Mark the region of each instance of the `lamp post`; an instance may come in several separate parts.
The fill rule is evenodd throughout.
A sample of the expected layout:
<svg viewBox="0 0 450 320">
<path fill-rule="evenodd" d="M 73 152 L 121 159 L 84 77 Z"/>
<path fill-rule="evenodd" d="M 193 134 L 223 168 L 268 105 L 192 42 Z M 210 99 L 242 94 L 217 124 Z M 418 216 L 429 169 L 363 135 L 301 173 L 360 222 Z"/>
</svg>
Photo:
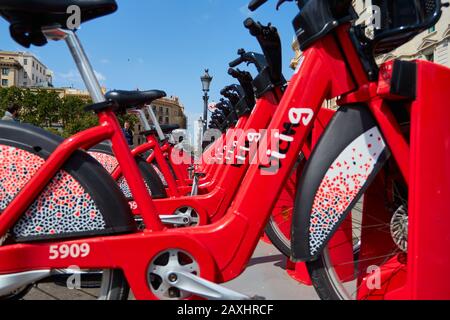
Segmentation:
<svg viewBox="0 0 450 320">
<path fill-rule="evenodd" d="M 208 94 L 210 89 L 210 85 L 213 79 L 214 78 L 209 75 L 209 70 L 205 68 L 205 73 L 201 78 L 202 85 L 204 94 L 203 98 L 204 102 L 204 106 L 203 125 L 203 132 L 206 132 L 207 128 L 208 120 L 208 106 L 209 98 Z"/>
</svg>

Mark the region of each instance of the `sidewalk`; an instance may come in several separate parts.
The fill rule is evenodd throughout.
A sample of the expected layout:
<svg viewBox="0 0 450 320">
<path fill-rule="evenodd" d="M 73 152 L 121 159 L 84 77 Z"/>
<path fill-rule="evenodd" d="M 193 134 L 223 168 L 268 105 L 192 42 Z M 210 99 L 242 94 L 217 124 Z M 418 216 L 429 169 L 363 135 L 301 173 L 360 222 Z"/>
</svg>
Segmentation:
<svg viewBox="0 0 450 320">
<path fill-rule="evenodd" d="M 319 300 L 314 288 L 305 286 L 301 284 L 289 277 L 284 268 L 285 262 L 285 258 L 271 245 L 261 242 L 260 243 L 251 261 L 247 270 L 240 277 L 224 285 L 227 287 L 248 295 L 253 296 L 257 295 L 265 298 L 268 300 Z"/>
</svg>

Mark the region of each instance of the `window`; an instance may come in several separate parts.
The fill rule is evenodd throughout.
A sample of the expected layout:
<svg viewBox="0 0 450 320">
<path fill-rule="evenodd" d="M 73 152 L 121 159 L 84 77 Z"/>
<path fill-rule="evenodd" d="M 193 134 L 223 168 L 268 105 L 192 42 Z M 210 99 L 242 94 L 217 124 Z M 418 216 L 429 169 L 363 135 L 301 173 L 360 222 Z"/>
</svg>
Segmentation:
<svg viewBox="0 0 450 320">
<path fill-rule="evenodd" d="M 434 62 L 434 53 L 430 53 L 432 54 L 426 54 L 425 56 L 426 60 L 431 61 L 429 62 Z"/>
<path fill-rule="evenodd" d="M 24 65 L 28 65 L 28 59 L 24 59 Z"/>
<path fill-rule="evenodd" d="M 8 85 L 8 79 L 2 79 L 2 83 L 1 81 L 3 87 L 7 87 Z"/>
<path fill-rule="evenodd" d="M 163 113 L 163 107 L 159 107 L 159 111 L 162 115 Z"/>
<path fill-rule="evenodd" d="M 27 81 L 23 82 L 23 86 L 27 86 L 27 82 L 25 82 Z"/>
<path fill-rule="evenodd" d="M 166 117 L 165 119 L 165 123 L 168 124 L 169 124 L 169 117 Z"/>
<path fill-rule="evenodd" d="M 166 108 L 166 113 L 164 114 L 169 115 L 169 108 Z"/>
<path fill-rule="evenodd" d="M 8 68 L 2 68 L 2 75 L 8 76 L 9 74 L 10 69 Z"/>
<path fill-rule="evenodd" d="M 35 79 L 34 74 L 32 74 L 32 79 L 34 82 Z"/>
<path fill-rule="evenodd" d="M 35 62 L 33 60 L 32 65 L 33 69 L 35 66 Z"/>
<path fill-rule="evenodd" d="M 160 115 L 158 122 L 159 120 L 159 123 L 162 123 L 163 121 L 163 119 Z"/>
</svg>

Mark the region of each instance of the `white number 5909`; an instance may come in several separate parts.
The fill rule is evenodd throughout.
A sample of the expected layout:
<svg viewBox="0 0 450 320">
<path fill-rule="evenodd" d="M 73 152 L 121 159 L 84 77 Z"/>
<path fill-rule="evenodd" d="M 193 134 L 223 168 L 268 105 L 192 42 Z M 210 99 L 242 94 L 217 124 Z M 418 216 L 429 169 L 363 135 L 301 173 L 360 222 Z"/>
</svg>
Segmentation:
<svg viewBox="0 0 450 320">
<path fill-rule="evenodd" d="M 50 260 L 62 259 L 73 258 L 77 258 L 81 257 L 82 258 L 87 257 L 90 253 L 90 247 L 88 243 L 81 244 L 75 244 L 69 245 L 65 244 L 60 246 L 56 245 L 50 247 L 49 252 L 50 256 L 49 257 Z"/>
</svg>

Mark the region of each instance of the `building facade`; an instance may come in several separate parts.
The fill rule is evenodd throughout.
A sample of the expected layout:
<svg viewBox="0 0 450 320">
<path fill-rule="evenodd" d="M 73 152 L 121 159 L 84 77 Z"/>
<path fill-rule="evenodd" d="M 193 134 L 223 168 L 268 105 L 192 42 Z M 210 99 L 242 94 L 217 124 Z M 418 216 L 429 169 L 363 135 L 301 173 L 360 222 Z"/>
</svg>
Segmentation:
<svg viewBox="0 0 450 320">
<path fill-rule="evenodd" d="M 1 82 L 2 87 L 11 87 L 13 86 L 22 88 L 41 87 L 52 87 L 53 73 L 40 60 L 30 53 L 22 52 L 0 51 L 0 61 L 3 63 L 8 62 L 13 63 L 17 66 L 20 65 L 20 68 L 14 68 L 2 67 L 2 84 Z M 5 74 L 10 72 L 15 75 L 7 78 Z"/>
<path fill-rule="evenodd" d="M 92 99 L 89 92 L 87 90 L 83 90 L 72 88 L 66 88 L 62 87 L 64 88 L 45 88 L 45 90 L 52 91 L 56 92 L 60 98 L 71 97 L 75 97 L 79 98 L 87 103 Z M 104 95 L 107 91 L 107 90 L 104 86 L 101 89 Z M 36 89 L 40 89 L 42 88 L 38 88 Z"/>
<path fill-rule="evenodd" d="M 157 100 L 152 103 L 152 108 L 160 124 L 179 125 L 183 129 L 187 129 L 187 118 L 185 114 L 185 110 L 183 105 L 180 101 L 178 97 L 172 96 Z M 136 123 L 134 130 L 135 135 L 134 140 L 135 145 L 139 145 L 145 142 L 144 138 L 138 134 L 143 131 L 143 127 L 140 123 Z M 145 111 L 146 116 L 150 124 L 152 124 L 151 119 L 146 110 Z"/>
<path fill-rule="evenodd" d="M 20 79 L 23 73 L 23 68 L 16 60 L 12 59 L 5 58 L 0 56 L 0 86 L 4 88 L 15 86 L 19 83 L 19 79 Z"/>
</svg>

